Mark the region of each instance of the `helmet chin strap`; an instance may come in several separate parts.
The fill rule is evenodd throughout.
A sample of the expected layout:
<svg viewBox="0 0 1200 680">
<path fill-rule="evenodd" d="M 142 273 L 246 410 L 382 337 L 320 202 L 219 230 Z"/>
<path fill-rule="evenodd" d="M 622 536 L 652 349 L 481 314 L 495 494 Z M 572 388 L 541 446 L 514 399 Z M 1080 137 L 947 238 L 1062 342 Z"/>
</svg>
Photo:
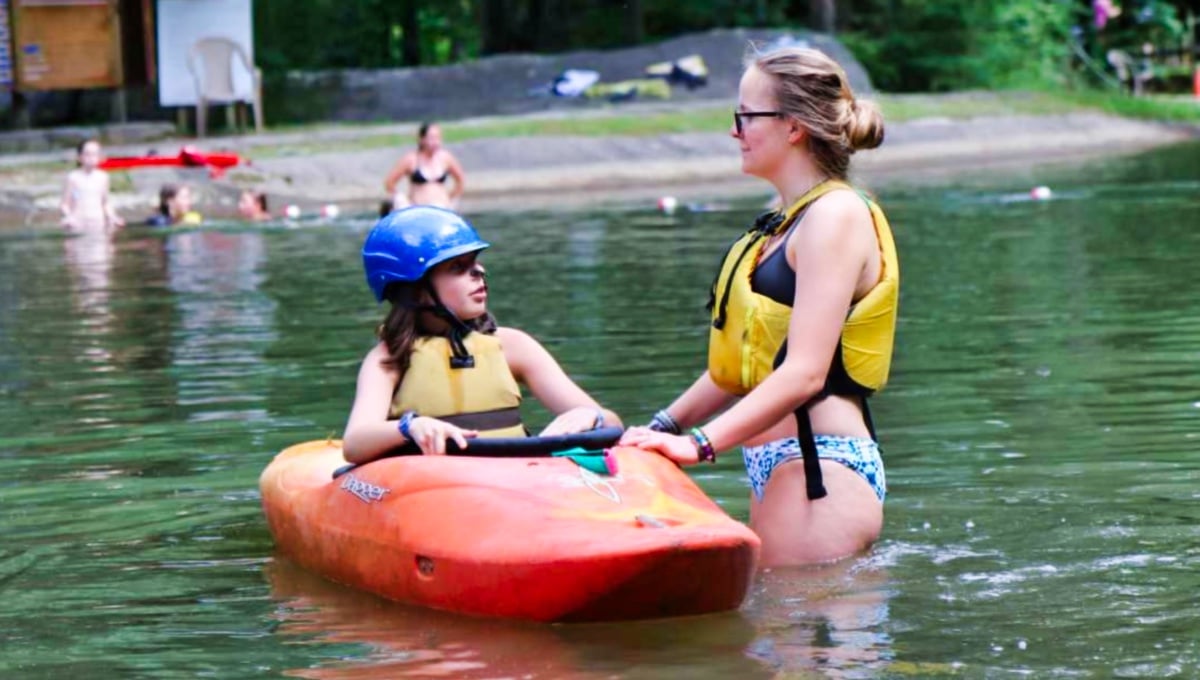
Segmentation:
<svg viewBox="0 0 1200 680">
<path fill-rule="evenodd" d="M 431 282 L 427 279 L 425 283 L 425 288 L 434 302 L 432 305 L 422 306 L 422 311 L 430 311 L 436 316 L 447 322 L 450 326 L 450 332 L 448 336 L 452 352 L 449 363 L 452 369 L 473 368 L 475 364 L 474 357 L 470 354 L 465 345 L 464 339 L 472 330 L 442 303 Z"/>
</svg>

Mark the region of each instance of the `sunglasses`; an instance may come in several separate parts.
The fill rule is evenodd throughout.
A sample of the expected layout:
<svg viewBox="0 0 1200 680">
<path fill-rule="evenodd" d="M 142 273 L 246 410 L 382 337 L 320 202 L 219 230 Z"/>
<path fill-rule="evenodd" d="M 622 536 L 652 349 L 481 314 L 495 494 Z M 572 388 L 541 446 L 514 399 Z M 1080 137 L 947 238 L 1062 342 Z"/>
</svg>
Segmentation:
<svg viewBox="0 0 1200 680">
<path fill-rule="evenodd" d="M 779 111 L 735 111 L 733 113 L 734 125 L 736 133 L 739 137 L 743 134 L 745 123 L 744 119 L 748 118 L 763 117 L 774 117 L 778 118 L 783 116 L 783 112 Z"/>
</svg>

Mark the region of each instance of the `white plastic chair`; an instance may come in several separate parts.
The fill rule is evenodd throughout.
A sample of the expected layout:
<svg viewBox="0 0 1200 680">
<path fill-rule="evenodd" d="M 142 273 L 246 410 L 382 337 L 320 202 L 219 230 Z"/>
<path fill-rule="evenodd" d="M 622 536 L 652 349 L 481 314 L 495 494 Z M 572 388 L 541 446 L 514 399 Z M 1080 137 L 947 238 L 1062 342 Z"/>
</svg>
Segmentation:
<svg viewBox="0 0 1200 680">
<path fill-rule="evenodd" d="M 1126 52 L 1115 49 L 1107 51 L 1106 59 L 1113 68 L 1122 84 L 1128 88 L 1134 96 L 1142 96 L 1145 84 L 1154 78 L 1153 69 L 1149 67 L 1148 62 L 1144 62 L 1139 69 L 1132 56 Z"/>
<path fill-rule="evenodd" d="M 221 37 L 202 38 L 194 43 L 188 55 L 188 67 L 192 74 L 197 96 L 197 137 L 205 137 L 208 105 L 223 104 L 235 105 L 246 98 L 236 91 L 233 68 L 236 57 L 250 77 L 252 84 L 251 96 L 256 133 L 261 133 L 263 129 L 261 71 L 252 64 L 245 50 L 235 41 Z"/>
</svg>

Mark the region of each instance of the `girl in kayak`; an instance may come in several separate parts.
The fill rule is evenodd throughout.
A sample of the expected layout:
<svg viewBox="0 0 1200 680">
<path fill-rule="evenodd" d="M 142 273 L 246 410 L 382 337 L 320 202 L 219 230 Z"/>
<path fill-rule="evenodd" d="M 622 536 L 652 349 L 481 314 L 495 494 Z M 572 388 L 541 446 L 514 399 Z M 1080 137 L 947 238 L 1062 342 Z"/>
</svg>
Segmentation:
<svg viewBox="0 0 1200 680">
<path fill-rule="evenodd" d="M 110 203 L 110 181 L 108 173 L 99 168 L 102 154 L 100 143 L 94 139 L 88 139 L 81 143 L 77 150 L 77 167 L 68 173 L 60 206 L 63 226 L 73 231 L 105 230 L 124 225 L 124 221 L 116 214 Z"/>
<path fill-rule="evenodd" d="M 385 179 L 385 189 L 392 200 L 394 209 L 415 205 L 428 205 L 446 208 L 455 208 L 464 189 L 465 178 L 461 166 L 452 153 L 443 147 L 440 127 L 433 123 L 423 123 L 418 130 L 418 146 L 416 150 L 406 153 L 394 167 Z M 407 192 L 399 191 L 399 184 L 404 178 L 408 181 Z"/>
<path fill-rule="evenodd" d="M 852 152 L 881 144 L 884 120 L 872 104 L 854 98 L 843 70 L 822 52 L 805 48 L 784 48 L 758 55 L 742 76 L 731 135 L 740 145 L 743 172 L 767 180 L 782 198 L 783 210 L 765 215 L 729 249 L 712 287 L 708 370 L 646 428 L 632 428 L 621 443 L 657 451 L 679 463 L 714 462 L 717 452 L 740 445 L 752 488 L 750 524 L 763 541 L 763 566 L 816 563 L 852 555 L 869 547 L 880 535 L 886 486 L 883 464 L 865 399 L 885 384 L 892 355 L 899 287 L 898 262 L 890 228 L 879 206 L 845 182 Z"/>
<path fill-rule="evenodd" d="M 366 355 L 359 372 L 355 400 L 344 432 L 343 451 L 347 462 L 366 462 L 408 442 L 414 442 L 424 454 L 444 454 L 448 439 L 467 449 L 472 437 L 519 437 L 527 434 L 520 417 L 521 383 L 556 417 L 539 435 L 548 436 L 582 432 L 604 426 L 621 426 L 620 418 L 600 405 L 571 380 L 547 350 L 533 337 L 515 328 L 499 327 L 487 309 L 488 285 L 477 255 L 489 246 L 462 217 L 448 210 L 425 205 L 398 210 L 379 220 L 366 239 L 362 252 L 367 281 L 378 301 L 388 300 L 393 306 L 378 331 L 379 343 Z"/>
</svg>

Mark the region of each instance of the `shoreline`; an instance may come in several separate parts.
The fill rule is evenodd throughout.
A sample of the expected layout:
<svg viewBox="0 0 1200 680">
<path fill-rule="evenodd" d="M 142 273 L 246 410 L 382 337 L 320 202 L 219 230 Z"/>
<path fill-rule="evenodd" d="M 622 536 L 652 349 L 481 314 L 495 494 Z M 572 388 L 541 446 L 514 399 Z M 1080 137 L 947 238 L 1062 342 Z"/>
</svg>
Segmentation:
<svg viewBox="0 0 1200 680">
<path fill-rule="evenodd" d="M 668 193 L 684 201 L 771 193 L 761 181 L 742 175 L 735 143 L 726 133 L 680 133 L 660 135 L 591 137 L 547 136 L 472 139 L 449 146 L 467 169 L 467 189 L 460 209 L 464 212 L 573 209 L 622 202 L 642 205 Z M 1005 115 L 963 119 L 927 118 L 888 124 L 884 146 L 857 154 L 852 161 L 852 179 L 873 189 L 897 183 L 938 181 L 981 173 L 1016 170 L 1051 163 L 1072 163 L 1103 156 L 1127 154 L 1200 138 L 1200 126 L 1129 119 L 1098 113 L 1074 113 L 1051 115 Z M 259 138 L 213 138 L 205 148 L 234 145 L 251 157 L 251 165 L 234 168 L 217 180 L 200 168 L 149 168 L 114 174 L 113 205 L 131 223 L 152 211 L 160 184 L 185 181 L 197 190 L 197 208 L 213 217 L 232 216 L 239 191 L 252 187 L 266 190 L 276 214 L 291 203 L 310 215 L 331 202 L 345 212 L 375 211 L 383 197 L 382 178 L 403 149 L 387 148 L 329 151 L 304 155 L 252 156 L 270 141 Z M 56 153 L 5 159 L 0 192 L 0 225 L 56 223 L 61 181 L 69 167 L 69 154 Z M 179 140 L 158 146 L 158 152 L 170 155 L 184 144 Z M 111 155 L 143 153 L 145 149 L 108 149 Z M 346 129 L 329 125 L 328 132 L 345 137 Z M 368 127 L 359 133 L 366 139 L 378 133 Z"/>
</svg>

